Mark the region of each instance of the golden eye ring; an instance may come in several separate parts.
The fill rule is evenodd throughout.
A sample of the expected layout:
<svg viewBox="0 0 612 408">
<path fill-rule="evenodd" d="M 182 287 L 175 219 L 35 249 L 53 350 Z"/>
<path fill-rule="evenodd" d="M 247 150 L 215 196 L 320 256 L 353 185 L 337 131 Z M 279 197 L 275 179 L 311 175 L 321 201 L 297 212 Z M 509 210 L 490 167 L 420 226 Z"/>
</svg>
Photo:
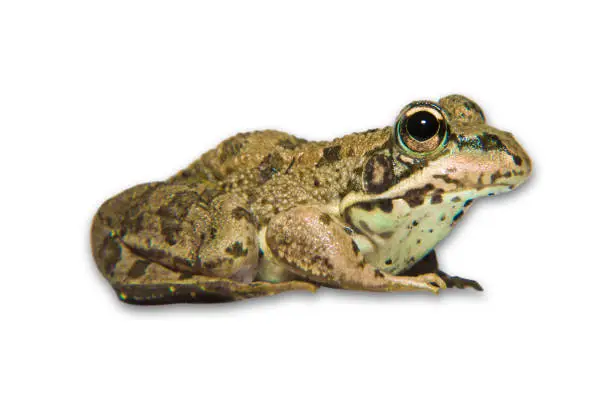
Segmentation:
<svg viewBox="0 0 612 408">
<path fill-rule="evenodd" d="M 442 108 L 432 102 L 426 101 L 418 101 L 412 103 L 402 110 L 396 121 L 395 128 L 395 132 L 396 140 L 403 149 L 409 153 L 419 156 L 428 155 L 441 149 L 447 142 L 448 125 Z"/>
</svg>

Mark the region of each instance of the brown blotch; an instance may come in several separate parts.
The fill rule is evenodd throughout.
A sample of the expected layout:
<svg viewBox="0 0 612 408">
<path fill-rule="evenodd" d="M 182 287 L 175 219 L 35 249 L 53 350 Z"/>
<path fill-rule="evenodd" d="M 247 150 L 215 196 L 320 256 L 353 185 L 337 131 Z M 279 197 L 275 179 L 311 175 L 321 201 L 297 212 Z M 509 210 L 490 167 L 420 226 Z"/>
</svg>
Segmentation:
<svg viewBox="0 0 612 408">
<path fill-rule="evenodd" d="M 294 150 L 300 143 L 299 139 L 292 139 L 288 138 L 286 139 L 282 139 L 276 144 L 279 146 L 285 149 L 292 150 Z"/>
<path fill-rule="evenodd" d="M 128 276 L 131 278 L 138 278 L 144 275 L 145 275 L 147 267 L 150 265 L 150 261 L 141 260 L 137 260 L 132 266 L 128 272 Z"/>
<path fill-rule="evenodd" d="M 434 175 L 433 177 L 437 179 L 442 179 L 445 183 L 450 184 L 454 184 L 458 187 L 464 186 L 463 185 L 462 181 L 456 180 L 445 174 L 446 175 Z"/>
<path fill-rule="evenodd" d="M 434 194 L 431 199 L 431 204 L 437 204 L 442 203 L 443 199 L 441 194 Z"/>
<path fill-rule="evenodd" d="M 428 184 L 423 187 L 414 189 L 407 191 L 403 198 L 411 208 L 419 206 L 424 203 L 424 199 L 428 192 L 432 191 L 435 187 L 431 184 Z"/>
<path fill-rule="evenodd" d="M 378 278 L 384 278 L 385 275 L 378 269 L 375 269 L 374 274 L 375 277 Z"/>
<path fill-rule="evenodd" d="M 392 212 L 393 208 L 393 203 L 391 199 L 387 199 L 385 200 L 381 200 L 377 202 L 378 206 L 383 212 L 388 213 Z"/>
<path fill-rule="evenodd" d="M 232 255 L 234 258 L 246 256 L 248 253 L 248 248 L 243 248 L 242 243 L 238 241 L 235 241 L 231 246 L 226 248 L 225 252 Z"/>
<path fill-rule="evenodd" d="M 321 266 L 324 271 L 333 271 L 333 266 L 329 259 L 326 257 L 322 257 L 318 255 L 315 255 L 311 260 L 311 261 L 313 265 L 317 264 Z"/>
<path fill-rule="evenodd" d="M 320 167 L 326 165 L 339 161 L 341 157 L 340 156 L 341 146 L 337 145 L 337 146 L 328 147 L 323 149 L 323 155 L 321 159 L 317 162 L 316 167 Z"/>
<path fill-rule="evenodd" d="M 328 214 L 323 213 L 323 214 L 320 215 L 319 219 L 323 224 L 328 225 L 331 223 L 332 219 Z"/>
<path fill-rule="evenodd" d="M 372 211 L 374 207 L 374 204 L 371 202 L 361 202 L 355 205 L 357 206 L 357 207 L 362 209 L 365 211 Z"/>
<path fill-rule="evenodd" d="M 157 214 L 161 220 L 161 232 L 166 242 L 170 245 L 175 245 L 178 241 L 178 236 L 182 228 L 181 224 L 184 219 L 193 205 L 197 203 L 200 199 L 196 192 L 188 191 L 174 194 L 168 205 L 160 207 L 157 212 Z"/>
<path fill-rule="evenodd" d="M 392 185 L 394 184 L 394 179 L 393 162 L 390 157 L 383 155 L 376 155 L 369 159 L 365 166 L 363 176 L 365 190 L 370 193 L 378 194 L 388 189 Z"/>
<path fill-rule="evenodd" d="M 277 153 L 273 153 L 267 155 L 262 162 L 258 165 L 259 175 L 259 183 L 263 184 L 272 178 L 275 174 L 279 173 L 280 170 L 284 163 L 282 157 Z"/>
</svg>

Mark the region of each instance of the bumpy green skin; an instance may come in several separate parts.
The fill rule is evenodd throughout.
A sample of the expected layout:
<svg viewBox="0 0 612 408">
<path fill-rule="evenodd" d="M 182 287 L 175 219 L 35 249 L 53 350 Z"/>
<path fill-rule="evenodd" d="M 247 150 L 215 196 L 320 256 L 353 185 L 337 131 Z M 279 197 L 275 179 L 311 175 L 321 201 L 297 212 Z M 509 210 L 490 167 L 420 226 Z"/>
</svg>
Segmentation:
<svg viewBox="0 0 612 408">
<path fill-rule="evenodd" d="M 433 249 L 450 231 L 476 198 L 510 191 L 526 180 L 531 171 L 531 161 L 512 135 L 487 126 L 481 110 L 473 101 L 458 95 L 451 95 L 432 105 L 440 111 L 446 131 L 442 142 L 431 152 L 415 153 L 399 142 L 403 136 L 392 126 L 348 135 L 329 142 L 308 142 L 285 133 L 271 130 L 239 134 L 226 140 L 167 181 L 135 186 L 106 201 L 95 216 L 92 229 L 92 249 L 97 265 L 123 301 L 141 304 L 227 301 L 274 294 L 289 290 L 314 290 L 321 285 L 338 288 L 375 291 L 424 290 L 435 292 L 447 287 L 480 287 L 475 281 L 449 277 L 438 270 Z"/>
</svg>

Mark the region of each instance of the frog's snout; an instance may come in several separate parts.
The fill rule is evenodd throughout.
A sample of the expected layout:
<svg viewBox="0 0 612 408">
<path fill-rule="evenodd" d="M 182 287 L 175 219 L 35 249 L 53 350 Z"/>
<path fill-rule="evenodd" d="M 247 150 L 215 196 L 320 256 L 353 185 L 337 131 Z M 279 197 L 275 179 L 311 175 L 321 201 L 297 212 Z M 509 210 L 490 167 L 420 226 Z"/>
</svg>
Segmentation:
<svg viewBox="0 0 612 408">
<path fill-rule="evenodd" d="M 502 182 L 510 185 L 516 187 L 524 183 L 528 178 L 532 171 L 532 162 L 529 156 L 522 146 L 518 143 L 512 134 L 504 132 L 500 132 L 499 137 L 502 155 L 501 166 L 500 170 Z"/>
</svg>

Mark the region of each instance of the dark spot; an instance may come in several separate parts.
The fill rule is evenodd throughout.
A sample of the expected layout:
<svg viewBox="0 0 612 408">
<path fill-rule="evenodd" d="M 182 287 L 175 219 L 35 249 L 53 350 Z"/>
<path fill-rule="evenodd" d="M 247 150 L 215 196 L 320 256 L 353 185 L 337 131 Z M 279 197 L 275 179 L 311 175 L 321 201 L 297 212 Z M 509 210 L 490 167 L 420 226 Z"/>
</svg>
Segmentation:
<svg viewBox="0 0 612 408">
<path fill-rule="evenodd" d="M 507 148 L 496 135 L 485 132 L 477 138 L 479 138 L 481 142 L 482 149 L 486 151 L 494 150 L 505 151 L 507 152 Z"/>
<path fill-rule="evenodd" d="M 444 214 L 440 216 L 440 221 L 445 221 L 446 219 L 446 214 L 445 216 Z"/>
<path fill-rule="evenodd" d="M 337 145 L 337 146 L 328 147 L 323 149 L 323 155 L 321 159 L 317 162 L 316 167 L 320 167 L 326 165 L 336 162 L 340 160 L 340 156 L 341 146 Z"/>
<path fill-rule="evenodd" d="M 463 215 L 464 215 L 464 212 L 465 211 L 461 210 L 454 216 L 452 220 L 453 224 L 460 220 Z"/>
<path fill-rule="evenodd" d="M 422 240 L 421 242 L 421 239 L 419 239 L 415 242 L 418 244 L 421 244 Z"/>
<path fill-rule="evenodd" d="M 464 184 L 463 183 L 457 180 L 456 180 L 445 174 L 446 175 L 434 175 L 433 177 L 437 179 L 442 179 L 445 183 L 450 184 L 454 184 L 458 187 L 460 187 Z"/>
<path fill-rule="evenodd" d="M 345 225 L 344 230 L 347 234 L 352 235 L 354 232 L 350 227 L 346 226 Z"/>
<path fill-rule="evenodd" d="M 472 204 L 473 200 L 474 199 L 470 199 L 466 200 L 466 201 L 463 206 L 465 207 L 463 208 L 470 206 Z"/>
<path fill-rule="evenodd" d="M 429 229 L 428 231 L 429 233 L 433 233 L 433 229 Z"/>
<path fill-rule="evenodd" d="M 457 196 L 456 196 L 452 198 L 451 201 L 457 203 L 455 202 L 460 202 L 461 200 L 461 198 Z"/>
<path fill-rule="evenodd" d="M 384 239 L 390 239 L 392 237 L 394 233 L 391 231 L 387 231 L 379 234 L 380 237 Z"/>
<path fill-rule="evenodd" d="M 301 144 L 299 139 L 292 139 L 286 138 L 288 139 L 281 139 L 278 143 L 277 145 L 285 149 L 292 150 L 293 150 L 300 144 Z"/>
<path fill-rule="evenodd" d="M 258 254 L 258 258 L 261 259 L 264 255 L 264 253 L 262 249 L 259 249 Z"/>
<path fill-rule="evenodd" d="M 248 223 L 253 225 L 257 225 L 257 221 L 254 215 L 249 211 L 242 207 L 236 207 L 232 210 L 231 214 L 234 219 L 238 220 L 245 219 Z"/>
<path fill-rule="evenodd" d="M 355 241 L 353 240 L 351 240 L 352 244 L 352 248 L 354 253 L 356 254 L 354 255 L 358 255 L 360 252 L 359 248 Z"/>
<path fill-rule="evenodd" d="M 386 259 L 385 262 L 386 265 L 390 265 L 392 264 L 392 260 L 390 259 Z"/>
<path fill-rule="evenodd" d="M 369 159 L 364 168 L 363 177 L 365 190 L 370 193 L 379 194 L 388 189 L 395 182 L 394 178 L 393 163 L 390 157 L 385 155 L 375 155 Z"/>
<path fill-rule="evenodd" d="M 415 220 L 413 220 L 412 225 L 413 226 L 415 227 L 419 225 L 419 222 Z"/>
<path fill-rule="evenodd" d="M 114 269 L 117 262 L 121 259 L 122 253 L 122 249 L 117 240 L 109 236 L 106 238 L 104 243 L 101 248 L 101 257 L 103 270 L 111 277 L 114 275 Z"/>
<path fill-rule="evenodd" d="M 242 243 L 238 241 L 235 241 L 231 246 L 226 248 L 225 252 L 232 255 L 235 258 L 245 256 L 248 254 L 248 248 L 243 248 Z"/>
<path fill-rule="evenodd" d="M 178 236 L 182 229 L 182 223 L 192 206 L 198 202 L 201 198 L 194 191 L 185 191 L 172 194 L 172 198 L 168 203 L 168 204 L 159 208 L 157 214 L 161 220 L 161 232 L 166 242 L 170 245 L 175 245 L 178 241 Z"/>
<path fill-rule="evenodd" d="M 512 157 L 515 164 L 519 166 L 523 165 L 522 164 L 522 160 L 519 156 L 513 155 Z"/>
<path fill-rule="evenodd" d="M 441 194 L 434 194 L 431 199 L 431 204 L 437 204 L 442 203 L 443 199 Z"/>
<path fill-rule="evenodd" d="M 363 209 L 363 210 L 368 212 L 373 210 L 374 206 L 375 205 L 371 202 L 361 202 L 355 205 L 358 206 L 356 207 Z"/>
<path fill-rule="evenodd" d="M 278 174 L 284 163 L 284 162 L 280 154 L 276 153 L 271 153 L 266 156 L 263 161 L 259 164 L 258 168 L 259 172 L 259 180 L 260 184 L 264 183 L 271 179 L 277 172 Z"/>
<path fill-rule="evenodd" d="M 414 189 L 407 191 L 403 198 L 411 208 L 419 206 L 424 203 L 424 199 L 428 192 L 429 192 L 435 188 L 432 184 L 428 184 L 423 187 Z"/>
<path fill-rule="evenodd" d="M 145 275 L 146 268 L 150 265 L 150 262 L 145 260 L 137 260 L 132 266 L 128 272 L 128 276 L 131 278 L 138 278 L 144 275 Z"/>
<path fill-rule="evenodd" d="M 320 182 L 318 178 L 315 177 L 314 179 L 314 183 L 313 183 L 315 187 L 319 187 L 320 186 Z"/>
<path fill-rule="evenodd" d="M 311 261 L 313 265 L 317 264 L 322 268 L 319 268 L 325 271 L 333 271 L 334 269 L 332 264 L 328 258 L 319 256 L 320 255 L 315 255 L 311 260 Z"/>
<path fill-rule="evenodd" d="M 378 206 L 383 212 L 388 213 L 392 212 L 393 208 L 393 204 L 391 199 L 387 199 L 385 200 L 381 200 L 377 202 Z"/>
<path fill-rule="evenodd" d="M 374 274 L 375 277 L 378 278 L 384 278 L 385 275 L 378 269 L 375 269 Z"/>
<path fill-rule="evenodd" d="M 319 219 L 323 224 L 328 225 L 330 224 L 332 220 L 330 216 L 327 214 L 324 213 L 320 215 Z"/>
</svg>

